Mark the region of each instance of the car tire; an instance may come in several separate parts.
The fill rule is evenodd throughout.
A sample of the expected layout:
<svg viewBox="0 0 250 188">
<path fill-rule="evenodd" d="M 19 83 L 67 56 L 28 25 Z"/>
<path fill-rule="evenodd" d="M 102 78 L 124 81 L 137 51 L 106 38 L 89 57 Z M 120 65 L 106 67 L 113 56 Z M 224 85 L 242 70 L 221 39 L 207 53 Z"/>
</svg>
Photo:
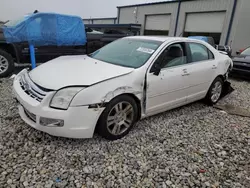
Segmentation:
<svg viewBox="0 0 250 188">
<path fill-rule="evenodd" d="M 96 129 L 98 134 L 108 140 L 116 140 L 121 138 L 128 134 L 136 122 L 138 118 L 138 107 L 134 99 L 131 97 L 127 95 L 122 95 L 117 97 L 112 100 L 107 104 L 105 109 L 101 115 L 98 121 L 97 125 L 97 129 Z"/>
<path fill-rule="evenodd" d="M 222 94 L 223 88 L 223 80 L 219 77 L 217 77 L 213 82 L 210 87 L 205 99 L 205 100 L 208 105 L 212 105 L 216 104 L 219 100 Z"/>
<path fill-rule="evenodd" d="M 14 61 L 11 55 L 5 51 L 1 49 L 0 50 L 0 78 L 6 77 L 11 74 L 14 70 Z"/>
</svg>

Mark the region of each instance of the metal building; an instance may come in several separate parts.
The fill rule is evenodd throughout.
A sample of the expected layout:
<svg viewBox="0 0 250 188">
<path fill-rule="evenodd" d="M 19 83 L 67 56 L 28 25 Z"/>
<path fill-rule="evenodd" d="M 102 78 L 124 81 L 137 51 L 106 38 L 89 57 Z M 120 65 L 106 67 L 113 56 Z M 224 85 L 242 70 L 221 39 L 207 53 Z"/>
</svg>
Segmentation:
<svg viewBox="0 0 250 188">
<path fill-rule="evenodd" d="M 115 17 L 111 17 L 113 18 L 95 18 L 83 19 L 84 23 L 87 24 L 116 24 L 117 18 Z"/>
<path fill-rule="evenodd" d="M 118 7 L 118 15 L 117 22 L 121 24 L 129 23 L 142 24 L 141 34 L 148 35 L 184 36 L 185 37 L 195 35 L 210 36 L 214 37 L 216 43 L 222 45 L 231 45 L 234 53 L 237 50 L 250 46 L 250 0 L 176 0 L 172 1 L 168 1 L 152 3 L 124 6 Z"/>
</svg>

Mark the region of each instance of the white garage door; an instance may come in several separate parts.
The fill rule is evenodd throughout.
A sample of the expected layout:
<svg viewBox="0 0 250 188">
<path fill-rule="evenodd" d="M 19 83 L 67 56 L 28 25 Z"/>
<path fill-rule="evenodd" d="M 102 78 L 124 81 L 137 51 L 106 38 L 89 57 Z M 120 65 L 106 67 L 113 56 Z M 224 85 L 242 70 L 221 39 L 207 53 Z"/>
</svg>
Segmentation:
<svg viewBox="0 0 250 188">
<path fill-rule="evenodd" d="M 186 20 L 185 31 L 188 32 L 196 32 L 215 33 L 221 33 L 223 28 L 225 17 L 225 12 L 215 12 L 211 13 L 191 13 L 187 14 Z"/>
<path fill-rule="evenodd" d="M 168 31 L 170 27 L 170 20 L 171 16 L 169 15 L 150 15 L 146 16 L 146 21 L 145 30 L 163 30 Z"/>
</svg>

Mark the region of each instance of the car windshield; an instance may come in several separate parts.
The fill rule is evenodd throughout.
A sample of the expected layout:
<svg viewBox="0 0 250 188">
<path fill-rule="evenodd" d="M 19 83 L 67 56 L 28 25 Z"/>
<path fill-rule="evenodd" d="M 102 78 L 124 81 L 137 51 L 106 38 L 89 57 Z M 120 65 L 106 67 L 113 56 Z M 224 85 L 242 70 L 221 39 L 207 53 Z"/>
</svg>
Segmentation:
<svg viewBox="0 0 250 188">
<path fill-rule="evenodd" d="M 241 54 L 242 55 L 250 56 L 250 48 L 248 48 L 244 50 Z"/>
<path fill-rule="evenodd" d="M 17 19 L 11 20 L 4 24 L 5 26 L 10 27 L 15 27 L 16 26 L 20 23 L 26 20 L 29 16 L 27 15 L 22 17 L 21 17 Z"/>
<path fill-rule="evenodd" d="M 92 54 L 90 57 L 99 60 L 109 63 L 117 65 L 126 67 L 137 68 L 145 64 L 146 62 L 152 55 L 156 50 L 156 49 L 163 43 L 159 41 L 147 40 L 143 40 L 128 38 L 123 38 L 125 39 L 120 39 L 113 42 L 105 46 Z"/>
</svg>

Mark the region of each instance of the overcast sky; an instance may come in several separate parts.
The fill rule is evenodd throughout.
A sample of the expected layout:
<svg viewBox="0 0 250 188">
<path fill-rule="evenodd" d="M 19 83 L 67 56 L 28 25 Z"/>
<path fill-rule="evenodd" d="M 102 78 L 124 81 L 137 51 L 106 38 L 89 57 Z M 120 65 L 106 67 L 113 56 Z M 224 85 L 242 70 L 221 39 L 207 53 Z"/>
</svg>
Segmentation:
<svg viewBox="0 0 250 188">
<path fill-rule="evenodd" d="M 156 2 L 163 0 L 0 0 L 0 20 L 5 21 L 5 20 L 14 19 L 25 14 L 32 12 L 36 9 L 42 12 L 55 12 L 59 13 L 72 14 L 80 16 L 83 18 L 87 18 L 92 17 L 92 18 L 105 17 L 117 17 L 117 11 L 116 7 L 122 5 L 128 5 L 141 3 Z"/>
</svg>

